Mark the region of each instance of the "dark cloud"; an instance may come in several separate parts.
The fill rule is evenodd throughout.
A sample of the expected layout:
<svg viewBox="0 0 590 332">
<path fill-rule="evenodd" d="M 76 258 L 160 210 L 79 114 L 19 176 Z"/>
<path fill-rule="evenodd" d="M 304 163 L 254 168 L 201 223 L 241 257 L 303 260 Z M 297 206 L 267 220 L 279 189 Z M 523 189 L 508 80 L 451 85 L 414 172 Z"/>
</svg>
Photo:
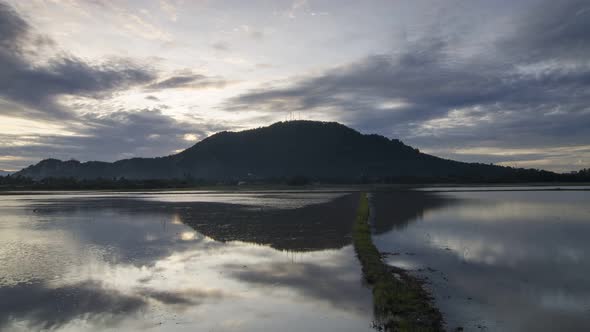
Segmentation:
<svg viewBox="0 0 590 332">
<path fill-rule="evenodd" d="M 392 126 L 399 135 L 411 136 L 427 121 L 439 118 L 447 118 L 453 110 L 460 110 L 476 124 L 488 126 L 501 123 L 505 126 L 518 127 L 525 123 L 536 126 L 539 131 L 547 133 L 548 125 L 551 129 L 575 133 L 571 124 L 588 124 L 587 116 L 583 114 L 585 103 L 590 97 L 588 86 L 590 82 L 590 71 L 550 69 L 539 75 L 516 74 L 514 66 L 504 67 L 500 65 L 476 62 L 451 63 L 446 55 L 434 44 L 425 49 L 414 49 L 398 58 L 387 56 L 372 56 L 356 63 L 329 71 L 320 76 L 306 79 L 286 88 L 254 91 L 231 100 L 228 108 L 233 109 L 251 108 L 272 111 L 305 111 L 320 109 L 362 129 L 383 130 L 383 125 Z M 547 115 L 544 119 L 539 117 L 559 109 L 566 113 L 554 117 Z M 497 121 L 491 124 L 480 121 L 492 117 L 498 117 Z M 532 128 L 521 128 L 526 132 Z M 575 99 L 571 98 L 572 94 L 577 95 Z M 555 123 L 557 117 L 561 122 Z M 510 119 L 510 123 L 502 123 Z"/>
<path fill-rule="evenodd" d="M 229 51 L 230 49 L 230 47 L 228 43 L 224 42 L 218 42 L 211 44 L 211 47 L 216 50 L 219 51 Z"/>
<path fill-rule="evenodd" d="M 207 88 L 222 88 L 226 86 L 229 82 L 221 78 L 217 77 L 211 77 L 199 74 L 195 74 L 189 73 L 190 74 L 185 74 L 174 76 L 152 84 L 147 87 L 147 89 L 152 90 L 184 88 L 200 89 Z"/>
<path fill-rule="evenodd" d="M 549 1 L 535 0 L 499 10 L 497 5 L 477 3 L 457 7 L 446 5 L 434 27 L 403 32 L 405 43 L 398 42 L 391 53 L 370 55 L 312 76 L 295 78 L 286 82 L 272 82 L 264 87 L 230 99 L 224 106 L 226 110 L 256 110 L 260 117 L 251 121 L 272 121 L 283 117 L 276 112 L 304 112 L 343 122 L 364 131 L 400 137 L 407 143 L 434 150 L 461 146 L 526 147 L 585 145 L 590 139 L 589 127 L 590 73 L 590 5 L 584 0 Z M 221 77 L 198 74 L 188 70 L 158 79 L 153 71 L 128 60 L 112 60 L 97 64 L 55 51 L 57 47 L 51 39 L 36 32 L 27 21 L 9 6 L 0 2 L 0 102 L 3 115 L 46 120 L 88 121 L 98 123 L 95 115 L 80 117 L 71 109 L 59 103 L 62 95 L 103 98 L 134 85 L 142 86 L 148 94 L 163 89 L 188 89 L 223 88 L 232 82 Z M 104 126 L 87 126 L 68 142 L 83 144 L 82 135 L 99 141 L 95 135 L 110 134 L 118 124 L 110 122 Z M 162 152 L 172 146 L 165 139 L 162 148 L 144 148 L 143 139 L 132 139 L 121 147 L 129 148 L 129 155 L 143 151 Z M 256 39 L 262 38 L 263 34 L 249 25 L 240 25 L 236 31 Z M 54 136 L 43 139 L 45 146 L 59 143 L 63 137 Z M 220 51 L 227 50 L 228 44 L 220 42 L 209 45 Z M 181 132 L 170 140 L 182 143 Z M 151 128 L 144 126 L 144 137 L 150 135 Z M 104 153 L 87 159 L 103 159 Z M 156 96 L 147 96 L 148 100 L 158 101 Z M 68 145 L 62 155 L 74 149 Z M 27 153 L 33 146 L 26 146 L 22 153 Z M 162 120 L 169 125 L 176 120 Z M 430 25 L 430 18 L 421 23 Z M 267 65 L 256 65 L 259 70 Z M 14 155 L 23 155 L 14 149 Z"/>
<path fill-rule="evenodd" d="M 65 118 L 71 116 L 71 112 L 56 100 L 60 95 L 76 95 L 97 98 L 117 90 L 124 89 L 133 85 L 144 84 L 153 80 L 155 76 L 152 72 L 128 60 L 113 60 L 98 64 L 92 64 L 70 55 L 53 56 L 41 64 L 37 58 L 44 59 L 49 57 L 42 52 L 50 52 L 43 47 L 53 44 L 49 38 L 36 33 L 24 19 L 8 5 L 0 2 L 0 97 L 26 106 L 25 110 L 38 118 Z"/>
<path fill-rule="evenodd" d="M 14 42 L 25 35 L 29 28 L 28 23 L 24 20 L 7 4 L 0 2 L 0 44 L 3 50 L 6 49 L 13 49 L 19 46 Z"/>
<path fill-rule="evenodd" d="M 119 111 L 108 114 L 97 114 L 93 113 L 82 115 L 79 119 L 81 123 L 73 124 L 71 128 L 76 134 L 72 135 L 34 135 L 25 137 L 18 135 L 0 135 L 0 140 L 5 144 L 0 144 L 0 156 L 20 156 L 17 160 L 0 160 L 3 168 L 18 169 L 45 158 L 55 158 L 67 160 L 73 158 L 85 161 L 90 160 L 113 161 L 124 158 L 139 157 L 152 157 L 170 155 L 177 149 L 188 147 L 195 143 L 184 139 L 184 135 L 189 134 L 202 138 L 211 131 L 216 131 L 226 127 L 216 124 L 201 121 L 198 125 L 177 120 L 164 114 L 159 109 L 145 109 L 132 111 Z M 11 142 L 20 142 L 12 145 Z"/>
<path fill-rule="evenodd" d="M 586 60 L 590 54 L 590 40 L 589 36 L 590 26 L 590 3 L 585 0 L 567 0 L 565 1 L 546 1 L 540 5 L 533 8 L 516 26 L 517 38 L 506 39 L 501 46 L 510 50 L 512 55 L 520 57 L 526 60 L 553 59 L 562 60 L 566 59 L 573 60 Z"/>
<path fill-rule="evenodd" d="M 258 89 L 231 99 L 226 105 L 227 110 L 257 109 L 270 112 L 309 111 L 321 112 L 363 130 L 402 137 L 412 143 L 419 143 L 427 147 L 438 147 L 451 144 L 453 140 L 464 145 L 490 144 L 494 146 L 561 144 L 578 144 L 590 141 L 590 133 L 586 130 L 590 125 L 590 67 L 587 62 L 590 52 L 590 6 L 584 1 L 543 2 L 519 19 L 511 35 L 505 35 L 485 47 L 484 53 L 473 55 L 461 51 L 461 45 L 471 42 L 434 33 L 417 41 L 407 43 L 406 47 L 391 54 L 369 56 L 356 62 L 329 70 L 321 74 L 297 80 L 293 83 Z"/>
<path fill-rule="evenodd" d="M 202 120 L 198 126 L 177 120 L 164 114 L 158 109 L 128 110 L 122 109 L 109 113 L 88 113 L 88 107 L 96 106 L 82 102 L 67 106 L 59 101 L 60 96 L 71 95 L 76 97 L 105 98 L 117 92 L 131 87 L 149 84 L 148 89 L 224 87 L 228 82 L 219 78 L 189 73 L 172 77 L 155 83 L 156 75 L 154 70 L 125 59 L 113 59 L 98 64 L 90 63 L 58 50 L 50 38 L 40 34 L 31 27 L 29 23 L 10 6 L 0 1 L 0 108 L 3 115 L 40 121 L 59 122 L 71 135 L 35 135 L 27 136 L 11 134 L 1 134 L 0 152 L 2 167 L 16 169 L 46 157 L 53 157 L 65 159 L 74 158 L 84 160 L 113 160 L 137 156 L 150 157 L 172 154 L 174 150 L 188 146 L 193 143 L 184 140 L 184 135 L 191 134 L 201 138 L 213 127 Z M 147 100 L 160 101 L 156 96 L 146 96 Z M 169 106 L 159 105 L 163 109 Z"/>
<path fill-rule="evenodd" d="M 151 95 L 149 95 L 145 97 L 147 98 L 145 99 L 155 101 L 160 101 L 160 99 L 155 96 Z"/>
</svg>

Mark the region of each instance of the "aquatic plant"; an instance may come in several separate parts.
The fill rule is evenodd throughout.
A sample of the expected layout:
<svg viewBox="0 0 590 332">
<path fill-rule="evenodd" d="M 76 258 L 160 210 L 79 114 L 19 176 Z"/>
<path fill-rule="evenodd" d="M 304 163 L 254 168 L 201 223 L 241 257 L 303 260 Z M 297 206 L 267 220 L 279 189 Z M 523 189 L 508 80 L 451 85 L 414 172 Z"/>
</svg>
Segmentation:
<svg viewBox="0 0 590 332">
<path fill-rule="evenodd" d="M 389 266 L 383 262 L 382 257 L 372 240 L 370 222 L 369 224 L 370 209 L 367 195 L 362 193 L 353 230 L 353 241 L 355 250 L 362 266 L 363 275 L 366 281 L 372 288 L 374 309 L 376 321 L 375 326 L 378 330 L 393 331 L 443 331 L 442 316 L 432 303 L 432 297 L 423 289 L 421 281 L 401 269 Z"/>
</svg>

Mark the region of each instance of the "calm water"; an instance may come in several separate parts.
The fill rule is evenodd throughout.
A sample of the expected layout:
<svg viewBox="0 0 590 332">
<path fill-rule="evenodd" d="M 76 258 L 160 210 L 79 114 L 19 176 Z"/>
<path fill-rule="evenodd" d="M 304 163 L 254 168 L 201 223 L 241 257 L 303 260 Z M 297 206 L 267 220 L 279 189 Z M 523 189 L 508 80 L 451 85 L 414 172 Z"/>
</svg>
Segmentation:
<svg viewBox="0 0 590 332">
<path fill-rule="evenodd" d="M 128 193 L 108 194 L 82 193 L 0 196 L 0 331 L 24 331 L 46 329 L 65 331 L 109 330 L 203 331 L 371 331 L 372 311 L 370 291 L 362 285 L 360 268 L 350 244 L 350 231 L 359 195 L 339 193 L 178 193 Z"/>
<path fill-rule="evenodd" d="M 419 276 L 426 278 L 450 330 L 460 326 L 469 331 L 590 331 L 590 191 L 543 191 L 497 192 L 467 192 L 392 194 L 378 193 L 373 195 L 372 202 L 375 212 L 376 244 L 381 251 L 387 253 L 388 263 L 409 269 Z"/>
<path fill-rule="evenodd" d="M 46 329 L 65 331 L 111 330 L 202 331 L 371 331 L 372 307 L 370 291 L 362 284 L 360 267 L 352 250 L 350 233 L 359 195 L 340 192 L 266 192 L 77 193 L 14 195 L 0 197 L 0 331 L 24 331 Z M 509 191 L 397 192 L 372 194 L 371 200 L 376 244 L 385 255 L 388 263 L 406 268 L 426 280 L 451 330 L 460 326 L 469 331 L 590 331 L 590 191 Z"/>
</svg>

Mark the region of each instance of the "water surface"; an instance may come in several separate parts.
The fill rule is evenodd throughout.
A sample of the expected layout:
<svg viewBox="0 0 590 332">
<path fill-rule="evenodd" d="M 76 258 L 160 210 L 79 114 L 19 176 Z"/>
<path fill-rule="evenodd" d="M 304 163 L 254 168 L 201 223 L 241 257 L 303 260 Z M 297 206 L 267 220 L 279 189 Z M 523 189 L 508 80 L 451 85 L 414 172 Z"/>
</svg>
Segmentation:
<svg viewBox="0 0 590 332">
<path fill-rule="evenodd" d="M 388 263 L 411 270 L 417 275 L 427 279 L 427 286 L 432 290 L 450 330 L 461 327 L 468 331 L 590 331 L 590 191 L 515 191 L 422 193 L 418 192 L 398 193 L 375 193 L 372 198 L 376 230 L 375 243 L 386 256 Z"/>
<path fill-rule="evenodd" d="M 190 331 L 371 331 L 372 311 L 370 290 L 362 284 L 360 268 L 350 244 L 350 231 L 359 194 L 286 192 L 282 193 L 85 193 L 6 195 L 0 198 L 0 331 L 23 331 L 49 329 L 63 331 L 120 330 Z"/>
</svg>

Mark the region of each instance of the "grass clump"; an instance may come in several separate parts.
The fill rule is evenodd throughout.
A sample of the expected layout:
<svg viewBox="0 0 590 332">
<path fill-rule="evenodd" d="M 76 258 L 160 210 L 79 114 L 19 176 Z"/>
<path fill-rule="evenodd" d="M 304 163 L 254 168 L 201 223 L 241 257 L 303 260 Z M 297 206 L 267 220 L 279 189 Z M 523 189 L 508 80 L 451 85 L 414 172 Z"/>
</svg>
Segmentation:
<svg viewBox="0 0 590 332">
<path fill-rule="evenodd" d="M 443 331 L 441 313 L 433 306 L 431 296 L 423 289 L 422 284 L 418 279 L 408 274 L 404 270 L 388 266 L 382 260 L 381 254 L 372 242 L 371 230 L 369 222 L 370 209 L 367 194 L 362 193 L 353 230 L 353 242 L 356 253 L 361 263 L 364 277 L 368 284 L 372 286 L 374 309 L 376 320 L 376 329 L 390 331 L 415 331 L 420 332 Z"/>
</svg>

